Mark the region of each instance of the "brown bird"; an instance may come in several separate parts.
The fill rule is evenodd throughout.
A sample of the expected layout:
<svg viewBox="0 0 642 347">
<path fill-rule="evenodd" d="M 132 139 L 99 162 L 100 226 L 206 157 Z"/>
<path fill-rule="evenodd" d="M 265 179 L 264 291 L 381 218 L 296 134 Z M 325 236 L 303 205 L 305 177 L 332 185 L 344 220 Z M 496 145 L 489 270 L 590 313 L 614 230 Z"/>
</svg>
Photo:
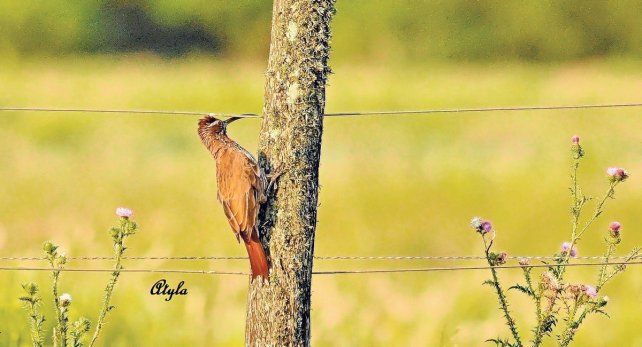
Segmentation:
<svg viewBox="0 0 642 347">
<path fill-rule="evenodd" d="M 266 200 L 267 178 L 252 155 L 238 144 L 227 136 L 226 130 L 227 125 L 241 118 L 235 117 L 222 121 L 211 116 L 207 116 L 199 120 L 198 132 L 202 142 L 211 153 L 216 162 L 216 172 L 218 188 L 217 198 L 221 204 L 238 241 L 243 240 L 247 249 L 253 279 L 258 276 L 268 279 L 269 267 L 265 252 L 259 240 L 257 221 L 260 207 Z"/>
</svg>

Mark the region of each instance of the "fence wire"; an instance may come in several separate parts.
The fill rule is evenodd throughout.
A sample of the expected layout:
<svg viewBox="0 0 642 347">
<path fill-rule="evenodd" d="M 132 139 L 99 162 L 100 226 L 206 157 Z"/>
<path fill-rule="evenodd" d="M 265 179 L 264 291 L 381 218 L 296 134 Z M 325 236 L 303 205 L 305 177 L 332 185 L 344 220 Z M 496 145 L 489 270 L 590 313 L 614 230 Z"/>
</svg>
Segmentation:
<svg viewBox="0 0 642 347">
<path fill-rule="evenodd" d="M 504 112 L 523 111 L 569 110 L 586 109 L 615 108 L 621 108 L 642 107 L 642 102 L 637 102 L 633 103 L 586 104 L 566 105 L 511 106 L 501 106 L 470 108 L 421 109 L 413 110 L 364 111 L 335 112 L 325 113 L 324 117 L 368 116 L 376 115 L 381 116 L 404 115 L 425 115 L 443 113 L 471 113 L 500 111 Z M 254 113 L 232 113 L 185 111 L 161 110 L 119 109 L 105 109 L 71 108 L 35 107 L 15 107 L 8 106 L 4 107 L 0 107 L 0 111 L 29 112 L 85 113 L 139 114 L 153 115 L 196 116 L 202 116 L 209 115 L 224 118 L 230 117 L 251 118 L 261 118 L 261 115 Z"/>
<path fill-rule="evenodd" d="M 423 260 L 445 261 L 458 260 L 485 260 L 485 256 L 465 255 L 456 255 L 452 256 L 446 255 L 439 255 L 433 256 L 429 255 L 409 256 L 388 255 L 372 256 L 359 256 L 337 255 L 335 256 L 314 256 L 314 259 L 330 261 L 339 260 Z M 120 259 L 129 260 L 172 260 L 185 261 L 208 260 L 244 260 L 249 259 L 245 256 L 124 256 Z M 2 256 L 0 261 L 43 261 L 48 259 L 43 257 L 15 256 Z M 111 256 L 69 256 L 68 260 L 94 261 L 111 260 L 115 259 Z M 553 256 L 526 255 L 522 256 L 507 256 L 508 259 L 550 260 L 554 260 L 557 258 Z M 578 256 L 573 259 L 580 260 L 604 260 L 605 256 Z M 610 259 L 627 259 L 627 256 L 611 256 Z"/>
<path fill-rule="evenodd" d="M 394 273 L 459 271 L 474 270 L 507 269 L 530 268 L 539 268 L 555 266 L 555 264 L 529 264 L 527 265 L 510 265 L 488 266 L 468 266 L 446 267 L 409 268 L 391 269 L 372 269 L 313 271 L 312 275 L 330 275 L 353 274 L 371 274 Z M 62 268 L 55 271 L 68 272 L 89 272 L 112 273 L 116 272 L 125 273 L 161 273 L 215 275 L 241 275 L 246 276 L 251 274 L 245 272 L 210 270 L 159 269 L 121 269 L 117 271 L 113 269 L 101 268 L 87 268 L 83 269 L 75 268 Z M 610 266 L 618 265 L 619 266 L 638 265 L 642 264 L 642 261 L 632 261 L 628 262 L 603 262 L 581 263 L 571 263 L 563 265 L 568 267 L 601 266 L 605 265 Z M 0 271 L 53 271 L 55 269 L 43 267 L 0 267 Z"/>
</svg>

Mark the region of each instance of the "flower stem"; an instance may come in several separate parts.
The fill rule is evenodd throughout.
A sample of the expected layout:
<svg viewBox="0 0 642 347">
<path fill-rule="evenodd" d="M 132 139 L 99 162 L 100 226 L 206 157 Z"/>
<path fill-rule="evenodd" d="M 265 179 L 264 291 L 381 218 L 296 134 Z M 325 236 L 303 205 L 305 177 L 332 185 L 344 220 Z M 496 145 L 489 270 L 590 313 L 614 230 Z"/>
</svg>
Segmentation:
<svg viewBox="0 0 642 347">
<path fill-rule="evenodd" d="M 588 313 L 592 312 L 595 308 L 594 306 L 590 308 L 589 307 L 585 307 L 580 315 L 576 320 L 570 321 L 569 325 L 574 327 L 567 330 L 563 336 L 563 337 L 559 344 L 563 347 L 568 346 L 573 339 L 578 327 L 579 327 L 586 317 L 587 317 Z"/>
<path fill-rule="evenodd" d="M 536 347 L 540 345 L 541 345 L 543 337 L 543 332 L 541 328 L 543 320 L 541 305 L 541 292 L 536 298 L 536 311 L 537 323 L 535 328 L 534 331 L 533 346 Z"/>
<path fill-rule="evenodd" d="M 500 306 L 510 330 L 516 342 L 516 347 L 521 347 L 522 345 L 521 339 L 516 326 L 515 322 L 510 313 L 508 306 L 507 300 L 504 292 L 500 284 L 495 267 L 490 258 L 490 254 L 489 253 L 492 242 L 488 245 L 484 236 L 482 234 L 482 237 L 484 244 L 485 253 L 487 261 L 490 266 L 491 273 L 493 278 L 493 285 L 496 291 L 499 300 Z"/>
<path fill-rule="evenodd" d="M 626 266 L 623 264 L 616 266 L 614 270 L 610 274 L 606 274 L 606 270 L 603 278 L 597 283 L 596 288 L 598 292 L 604 285 L 616 275 L 621 272 L 624 271 Z M 640 255 L 640 248 L 635 248 L 624 261 L 625 264 L 633 260 L 637 259 Z"/>
<path fill-rule="evenodd" d="M 576 324 L 575 320 L 575 316 L 577 312 L 578 306 L 577 297 L 573 304 L 573 306 L 568 315 L 566 323 L 564 330 L 560 336 L 560 340 L 559 342 L 560 346 L 567 346 L 572 339 L 574 334 L 573 329 L 574 325 Z"/>
<path fill-rule="evenodd" d="M 120 274 L 121 267 L 122 252 L 117 252 L 116 257 L 114 269 L 115 270 L 112 274 L 112 276 L 105 289 L 105 294 L 103 298 L 103 302 L 96 325 L 96 328 L 89 346 L 94 346 L 97 340 L 101 330 L 104 323 L 105 318 L 107 314 L 112 308 L 110 304 L 111 298 L 116 284 Z"/>
<path fill-rule="evenodd" d="M 594 212 L 590 219 L 585 224 L 579 232 L 577 231 L 579 227 L 579 219 L 584 202 L 584 197 L 578 200 L 577 195 L 577 188 L 573 188 L 574 194 L 574 208 L 572 209 L 573 213 L 573 226 L 569 251 L 564 255 L 563 259 L 560 263 L 560 265 L 564 265 L 568 263 L 570 258 L 570 251 L 577 243 L 582 236 L 597 218 L 602 214 L 604 206 L 608 198 L 613 196 L 616 186 L 620 182 L 616 181 L 610 183 L 607 191 L 598 203 Z M 561 280 L 565 270 L 565 266 L 562 266 L 559 275 L 559 279 Z M 577 180 L 576 175 L 577 169 L 574 170 L 573 180 L 575 187 L 577 184 Z"/>
<path fill-rule="evenodd" d="M 584 226 L 581 231 L 574 236 L 575 241 L 579 240 L 584 233 L 592 224 L 603 212 L 603 207 L 609 197 L 613 197 L 614 191 L 615 193 L 615 188 L 619 182 L 615 181 L 610 183 L 609 187 L 606 193 L 598 203 L 594 213 Z"/>
<path fill-rule="evenodd" d="M 114 248 L 115 256 L 114 271 L 105 289 L 105 294 L 103 298 L 103 304 L 100 311 L 96 325 L 96 328 L 92 337 L 89 347 L 94 346 L 98 338 L 104 323 L 105 318 L 108 312 L 113 308 L 110 303 L 112 295 L 120 274 L 120 270 L 123 268 L 121 264 L 122 260 L 122 256 L 125 250 L 124 243 L 124 238 L 128 235 L 127 231 L 131 222 L 126 218 L 121 218 L 120 229 L 115 229 L 118 231 L 116 235 L 113 235 L 114 241 Z"/>
<path fill-rule="evenodd" d="M 531 274 L 532 268 L 524 268 L 525 277 L 529 288 L 533 294 L 536 310 L 536 327 L 540 327 L 543 320 L 542 313 L 542 299 L 542 292 L 538 287 L 537 291 L 532 284 L 532 278 Z M 533 346 L 540 346 L 543 337 L 543 333 L 540 333 L 538 329 L 534 331 Z"/>
<path fill-rule="evenodd" d="M 68 308 L 63 306 L 60 313 L 61 318 L 60 331 L 62 346 L 66 346 L 67 344 L 68 319 Z"/>
<path fill-rule="evenodd" d="M 43 347 L 43 341 L 44 341 L 42 329 L 42 324 L 44 321 L 44 317 L 41 316 L 38 311 L 38 302 L 39 300 L 34 294 L 28 304 L 27 308 L 28 314 L 30 318 L 31 331 L 32 345 L 34 347 Z"/>
<path fill-rule="evenodd" d="M 604 284 L 604 280 L 606 276 L 607 269 L 610 258 L 613 254 L 615 250 L 615 246 L 612 242 L 608 242 L 608 244 L 606 252 L 604 258 L 604 262 L 605 264 L 601 266 L 600 271 L 598 277 L 597 285 L 596 289 L 599 289 Z"/>
<path fill-rule="evenodd" d="M 616 186 L 620 182 L 616 181 L 610 183 L 606 193 L 598 203 L 594 212 L 590 219 L 585 224 L 583 228 L 577 233 L 577 224 L 576 218 L 579 218 L 582 204 L 576 214 L 575 213 L 573 230 L 569 250 L 558 263 L 558 280 L 561 282 L 566 269 L 565 265 L 569 263 L 571 251 L 581 237 L 597 218 L 602 214 L 604 206 L 608 198 L 613 196 Z"/>
<path fill-rule="evenodd" d="M 58 286 L 60 274 L 60 270 L 56 268 L 56 267 L 53 257 L 50 261 L 51 266 L 53 270 L 52 274 L 53 280 L 52 289 L 54 300 L 54 308 L 56 312 L 57 324 L 54 330 L 53 339 L 56 346 L 66 347 L 66 342 L 62 327 L 63 325 L 63 320 L 59 296 Z"/>
</svg>

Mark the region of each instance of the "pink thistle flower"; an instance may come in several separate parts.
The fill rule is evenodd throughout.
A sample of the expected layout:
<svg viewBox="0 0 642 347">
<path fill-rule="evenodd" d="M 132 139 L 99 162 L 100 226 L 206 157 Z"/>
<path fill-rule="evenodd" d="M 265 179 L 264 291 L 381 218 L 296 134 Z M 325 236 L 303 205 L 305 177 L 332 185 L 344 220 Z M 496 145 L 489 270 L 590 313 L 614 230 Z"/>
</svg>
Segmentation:
<svg viewBox="0 0 642 347">
<path fill-rule="evenodd" d="M 573 144 L 579 144 L 580 140 L 580 139 L 579 135 L 573 135 L 571 139 Z"/>
<path fill-rule="evenodd" d="M 124 207 L 118 207 L 116 210 L 116 215 L 122 218 L 129 218 L 133 216 L 133 212 L 131 209 Z"/>
<path fill-rule="evenodd" d="M 589 285 L 585 285 L 584 287 L 583 285 L 584 293 L 590 298 L 596 298 L 598 293 L 597 294 L 597 289 L 594 287 Z"/>
<path fill-rule="evenodd" d="M 572 245 L 570 242 L 564 242 L 561 247 L 561 252 L 564 254 L 568 253 L 570 257 L 574 257 L 573 258 L 577 257 L 578 253 L 577 247 Z"/>
<path fill-rule="evenodd" d="M 492 225 L 490 221 L 484 221 L 483 223 L 482 221 L 481 227 L 482 233 L 487 233 L 491 231 L 492 229 Z"/>
<path fill-rule="evenodd" d="M 500 264 L 505 264 L 507 259 L 508 255 L 506 252 L 502 252 L 497 255 L 497 263 Z"/>
<path fill-rule="evenodd" d="M 471 221 L 471 225 L 475 230 L 483 235 L 491 231 L 492 230 L 492 226 L 491 222 L 483 219 L 479 217 L 474 217 Z"/>
<path fill-rule="evenodd" d="M 606 172 L 612 182 L 621 182 L 627 179 L 629 176 L 628 172 L 625 169 L 617 167 L 609 167 Z"/>
<path fill-rule="evenodd" d="M 617 171 L 615 176 L 618 180 L 623 181 L 629 177 L 629 176 L 628 172 L 624 169 L 623 168 L 619 168 Z"/>
</svg>

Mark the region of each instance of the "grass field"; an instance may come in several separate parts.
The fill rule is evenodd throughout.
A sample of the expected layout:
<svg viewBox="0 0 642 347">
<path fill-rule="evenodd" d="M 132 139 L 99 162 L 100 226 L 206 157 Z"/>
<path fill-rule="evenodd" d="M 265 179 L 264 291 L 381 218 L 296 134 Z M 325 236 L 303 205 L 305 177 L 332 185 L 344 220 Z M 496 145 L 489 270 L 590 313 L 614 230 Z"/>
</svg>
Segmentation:
<svg viewBox="0 0 642 347">
<path fill-rule="evenodd" d="M 498 246 L 512 254 L 553 254 L 570 233 L 568 206 L 569 147 L 571 134 L 580 134 L 588 155 L 579 177 L 587 193 L 597 196 L 606 190 L 605 168 L 614 164 L 627 168 L 632 175 L 580 246 L 581 255 L 601 254 L 603 236 L 608 222 L 617 218 L 624 226 L 623 250 L 642 244 L 642 146 L 640 109 L 597 110 L 463 114 L 421 116 L 333 118 L 326 119 L 321 168 L 321 202 L 316 242 L 317 255 L 481 255 L 479 240 L 467 224 L 474 214 L 491 219 L 499 231 Z M 54 239 L 71 255 L 108 255 L 111 251 L 107 229 L 114 221 L 113 209 L 121 204 L 133 208 L 142 230 L 130 240 L 130 255 L 244 255 L 244 248 L 236 244 L 216 199 L 213 162 L 196 137 L 196 117 L 25 113 L 2 112 L 0 122 L 0 256 L 39 255 L 43 240 Z M 478 106 L 639 102 L 642 98 L 642 70 L 639 62 L 599 61 L 565 65 L 432 65 L 396 67 L 336 62 L 327 95 L 327 111 L 470 107 Z M 317 276 L 313 286 L 313 340 L 315 346 L 479 346 L 486 338 L 508 335 L 489 287 L 481 287 L 486 272 L 449 272 L 424 274 Z M 260 112 L 263 87 L 263 65 L 201 58 L 168 61 L 146 56 L 3 61 L 0 77 L 0 105 L 198 110 L 228 112 Z M 104 346 L 239 346 L 243 340 L 247 278 L 190 275 L 124 274 L 117 288 L 114 314 L 109 316 L 102 340 Z M 639 318 L 642 305 L 642 268 L 631 267 L 604 290 L 612 298 L 608 310 L 613 318 L 591 317 L 577 337 L 577 346 L 642 346 Z M 33 280 L 47 288 L 50 281 L 47 273 L 0 272 L 0 346 L 27 345 L 29 332 L 18 299 L 21 282 Z M 73 295 L 72 319 L 81 313 L 94 321 L 108 274 L 63 274 L 62 290 Z M 246 269 L 245 262 L 129 262 L 127 268 Z M 403 262 L 318 262 L 315 269 L 413 267 L 453 263 Z M 153 283 L 164 277 L 172 284 L 184 279 L 189 295 L 166 302 L 148 292 Z M 231 126 L 230 134 L 251 151 L 255 152 L 259 121 L 246 119 Z M 523 319 L 533 320 L 527 301 L 517 297 L 513 307 Z M 595 270 L 572 270 L 571 280 L 595 282 Z M 69 267 L 101 267 L 110 263 L 71 263 Z M 518 278 L 519 271 L 506 272 L 503 278 Z M 3 262 L 3 266 L 45 265 Z"/>
</svg>

